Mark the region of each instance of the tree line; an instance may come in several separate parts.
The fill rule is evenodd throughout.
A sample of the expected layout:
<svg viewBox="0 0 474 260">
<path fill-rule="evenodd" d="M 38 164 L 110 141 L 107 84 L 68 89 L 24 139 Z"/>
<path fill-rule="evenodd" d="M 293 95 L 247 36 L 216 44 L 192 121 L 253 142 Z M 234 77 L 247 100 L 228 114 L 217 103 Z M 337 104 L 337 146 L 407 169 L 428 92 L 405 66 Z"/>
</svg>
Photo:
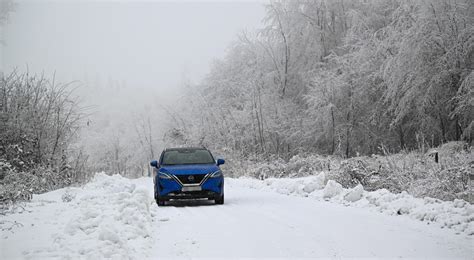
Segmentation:
<svg viewBox="0 0 474 260">
<path fill-rule="evenodd" d="M 314 153 L 339 155 L 344 157 L 437 146 L 450 140 L 463 140 L 471 144 L 473 140 L 474 94 L 474 3 L 466 0 L 449 1 L 445 0 L 426 1 L 386 0 L 331 1 L 327 0 L 300 1 L 274 1 L 266 6 L 266 16 L 259 30 L 241 33 L 232 45 L 224 58 L 216 61 L 207 77 L 199 84 L 189 86 L 185 106 L 180 106 L 167 135 L 177 143 L 198 143 L 209 147 L 230 149 L 244 156 L 276 156 L 286 158 L 299 153 Z"/>
</svg>

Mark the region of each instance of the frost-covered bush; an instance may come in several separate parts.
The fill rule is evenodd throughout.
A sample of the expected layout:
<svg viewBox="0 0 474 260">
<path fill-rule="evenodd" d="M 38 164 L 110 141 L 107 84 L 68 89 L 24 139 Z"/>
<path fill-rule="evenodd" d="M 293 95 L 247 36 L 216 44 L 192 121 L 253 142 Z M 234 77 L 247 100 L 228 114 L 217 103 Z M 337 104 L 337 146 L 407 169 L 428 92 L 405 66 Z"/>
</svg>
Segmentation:
<svg viewBox="0 0 474 260">
<path fill-rule="evenodd" d="M 33 178 L 30 177 L 29 174 L 8 172 L 5 177 L 0 183 L 0 207 L 4 208 L 14 202 L 19 201 L 30 200 L 32 196 L 33 191 L 31 187 L 32 182 L 34 182 Z"/>
<path fill-rule="evenodd" d="M 415 151 L 407 153 L 401 153 L 384 156 L 357 157 L 341 161 L 339 168 L 332 171 L 328 174 L 329 179 L 334 179 L 345 187 L 353 187 L 359 184 L 363 185 L 365 189 L 371 191 L 384 188 L 392 192 L 400 192 L 405 191 L 417 197 L 431 197 L 445 200 L 462 199 L 472 202 L 472 188 L 469 183 L 470 173 L 472 173 L 474 168 L 474 159 L 471 148 L 466 148 L 464 144 L 459 142 L 452 142 L 444 145 L 435 151 L 438 155 L 439 161 L 435 161 L 432 151 L 425 153 Z"/>
<path fill-rule="evenodd" d="M 306 156 L 296 155 L 287 162 L 282 159 L 278 159 L 260 162 L 249 162 L 246 169 L 243 173 L 243 175 L 263 179 L 274 177 L 278 178 L 285 177 L 302 177 L 312 175 L 314 172 L 327 171 L 337 166 L 336 159 L 329 157 L 325 157 L 317 155 L 312 155 Z"/>
<path fill-rule="evenodd" d="M 439 147 L 436 151 L 438 155 L 438 164 L 434 159 L 434 150 L 424 153 L 418 151 L 398 153 L 384 156 L 376 155 L 350 158 L 344 160 L 338 157 L 325 157 L 316 155 L 302 156 L 294 156 L 287 162 L 282 159 L 257 162 L 248 161 L 242 164 L 238 172 L 240 176 L 247 176 L 260 179 L 290 177 L 300 177 L 316 175 L 323 170 L 327 180 L 334 180 L 345 188 L 352 188 L 362 184 L 366 191 L 374 191 L 380 189 L 386 189 L 395 193 L 405 191 L 416 197 L 431 197 L 446 200 L 462 199 L 470 202 L 474 202 L 472 185 L 470 183 L 470 176 L 474 171 L 474 160 L 472 148 L 467 148 L 463 142 L 452 142 Z"/>
<path fill-rule="evenodd" d="M 11 170 L 4 173 L 4 178 L 0 180 L 0 204 L 7 205 L 19 201 L 31 200 L 33 193 L 41 193 L 70 185 L 72 181 L 67 172 L 62 172 L 62 175 L 55 173 L 52 169 L 44 167 L 40 167 L 28 172 L 16 172 Z"/>
<path fill-rule="evenodd" d="M 28 200 L 32 193 L 40 193 L 63 187 L 75 182 L 86 180 L 85 171 L 85 165 L 86 157 L 73 145 L 83 114 L 68 85 L 56 83 L 44 77 L 14 71 L 9 74 L 1 74 L 0 82 L 0 202 L 4 205 L 20 200 Z"/>
</svg>

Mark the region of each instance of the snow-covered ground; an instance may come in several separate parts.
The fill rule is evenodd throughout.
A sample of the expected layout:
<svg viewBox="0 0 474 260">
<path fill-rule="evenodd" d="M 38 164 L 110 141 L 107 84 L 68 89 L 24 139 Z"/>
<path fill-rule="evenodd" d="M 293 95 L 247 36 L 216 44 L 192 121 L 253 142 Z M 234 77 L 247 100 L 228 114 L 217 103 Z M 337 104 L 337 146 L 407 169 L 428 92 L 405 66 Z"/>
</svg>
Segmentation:
<svg viewBox="0 0 474 260">
<path fill-rule="evenodd" d="M 348 206 L 362 208 L 367 208 L 390 215 L 405 215 L 411 218 L 418 220 L 444 228 L 449 228 L 454 229 L 457 234 L 463 233 L 467 235 L 474 235 L 474 206 L 463 200 L 445 201 L 432 198 L 415 198 L 405 192 L 397 194 L 392 193 L 385 189 L 369 192 L 364 190 L 361 184 L 351 189 L 345 189 L 338 183 L 334 181 L 326 179 L 324 172 L 322 172 L 317 175 L 299 178 L 270 178 L 263 181 L 258 181 L 250 178 L 233 180 L 243 186 L 263 190 L 270 190 L 283 194 L 304 197 L 309 197 L 310 199 L 327 201 Z"/>
<path fill-rule="evenodd" d="M 137 185 L 141 180 L 131 180 L 118 176 L 108 176 L 104 174 L 97 174 L 94 181 L 81 188 L 68 188 L 34 196 L 32 202 L 28 203 L 21 214 L 8 215 L 1 220 L 2 228 L 12 227 L 10 231 L 2 230 L 0 259 L 25 258 L 77 258 L 98 259 L 108 257 L 113 257 L 133 256 L 137 258 L 144 258 L 153 245 L 153 229 L 151 209 L 154 205 L 148 189 Z"/>
<path fill-rule="evenodd" d="M 341 258 L 347 257 L 404 258 L 453 258 L 472 259 L 474 255 L 472 228 L 474 217 L 473 206 L 460 201 L 445 202 L 429 199 L 416 199 L 406 194 L 392 194 L 385 191 L 365 192 L 361 186 L 351 190 L 342 189 L 337 183 L 325 182 L 322 175 L 296 179 L 273 179 L 262 181 L 251 179 L 226 179 L 226 204 L 217 206 L 210 201 L 174 202 L 170 206 L 158 208 L 152 197 L 153 186 L 150 178 L 131 180 L 116 176 L 98 174 L 94 181 L 81 188 L 67 188 L 35 196 L 32 201 L 25 204 L 25 211 L 1 216 L 0 259 L 32 258 L 89 259 L 107 258 L 120 259 L 212 257 L 220 258 L 239 257 L 318 257 Z"/>
</svg>

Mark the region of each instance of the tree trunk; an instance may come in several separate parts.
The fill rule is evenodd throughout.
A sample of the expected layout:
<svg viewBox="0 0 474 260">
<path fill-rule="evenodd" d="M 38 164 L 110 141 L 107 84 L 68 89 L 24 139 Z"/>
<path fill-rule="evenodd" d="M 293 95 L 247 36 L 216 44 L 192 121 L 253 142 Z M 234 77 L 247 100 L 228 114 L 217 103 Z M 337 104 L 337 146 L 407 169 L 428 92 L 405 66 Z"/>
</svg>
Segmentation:
<svg viewBox="0 0 474 260">
<path fill-rule="evenodd" d="M 347 125 L 346 134 L 346 154 L 345 152 L 346 158 L 349 158 L 350 150 L 350 138 L 352 125 L 351 118 L 354 115 L 350 115 L 354 108 L 353 105 L 352 94 L 353 96 L 352 89 L 352 82 L 349 82 L 349 89 L 348 93 L 349 101 L 349 109 L 347 112 L 346 121 Z"/>
<path fill-rule="evenodd" d="M 456 118 L 455 123 L 455 129 L 456 141 L 462 140 L 461 139 L 463 130 L 462 132 L 462 130 L 461 126 L 460 126 L 458 118 Z"/>
<path fill-rule="evenodd" d="M 442 134 L 441 138 L 441 142 L 444 143 L 446 142 L 446 131 L 444 122 L 442 117 L 441 112 L 437 113 L 439 114 L 440 126 Z"/>
<path fill-rule="evenodd" d="M 349 138 L 350 132 L 350 127 L 348 124 L 346 131 L 346 150 L 345 154 L 346 158 L 349 158 L 350 146 Z M 347 116 L 349 119 L 349 114 L 351 113 L 348 113 Z"/>
<path fill-rule="evenodd" d="M 335 150 L 335 120 L 333 107 L 331 107 L 331 112 L 332 128 L 332 139 L 331 150 L 331 154 L 334 154 Z"/>
<path fill-rule="evenodd" d="M 400 124 L 398 129 L 399 133 L 400 148 L 403 150 L 405 147 L 404 135 L 402 125 Z"/>
</svg>

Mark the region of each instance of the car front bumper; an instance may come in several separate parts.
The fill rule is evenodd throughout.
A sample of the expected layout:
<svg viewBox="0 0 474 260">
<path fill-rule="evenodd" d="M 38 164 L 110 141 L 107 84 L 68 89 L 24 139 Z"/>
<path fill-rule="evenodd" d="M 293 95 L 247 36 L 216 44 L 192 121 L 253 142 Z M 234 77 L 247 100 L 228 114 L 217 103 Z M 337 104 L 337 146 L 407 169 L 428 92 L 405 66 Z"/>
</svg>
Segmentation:
<svg viewBox="0 0 474 260">
<path fill-rule="evenodd" d="M 182 199 L 205 198 L 215 198 L 220 196 L 223 194 L 224 186 L 224 180 L 222 176 L 218 178 L 205 178 L 202 183 L 196 184 L 184 184 L 180 182 L 177 178 L 170 179 L 166 179 L 156 178 L 155 189 L 156 195 L 162 199 Z"/>
<path fill-rule="evenodd" d="M 199 199 L 203 198 L 212 199 L 216 199 L 222 196 L 218 193 L 217 193 L 210 191 L 196 191 L 184 192 L 180 191 L 178 192 L 171 192 L 164 196 L 160 196 L 160 199 L 168 200 L 172 199 L 176 200 L 183 199 Z"/>
</svg>

